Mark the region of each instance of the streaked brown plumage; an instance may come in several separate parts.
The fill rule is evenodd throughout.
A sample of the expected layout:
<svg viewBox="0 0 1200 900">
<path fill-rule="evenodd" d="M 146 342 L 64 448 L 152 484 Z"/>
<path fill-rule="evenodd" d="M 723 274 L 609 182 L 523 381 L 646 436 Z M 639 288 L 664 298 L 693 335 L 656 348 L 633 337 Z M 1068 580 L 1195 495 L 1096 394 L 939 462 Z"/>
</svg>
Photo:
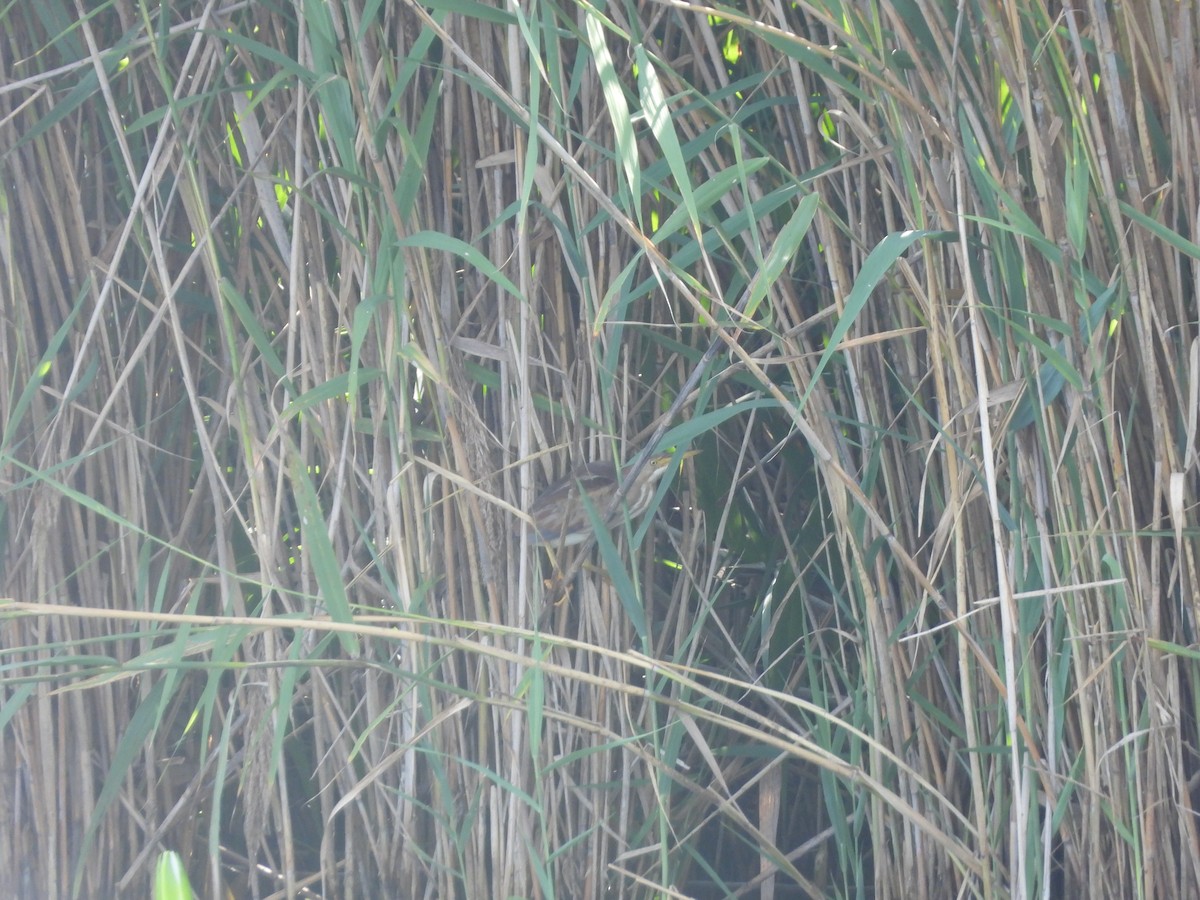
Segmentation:
<svg viewBox="0 0 1200 900">
<path fill-rule="evenodd" d="M 620 483 L 616 468 L 610 463 L 588 463 L 571 472 L 568 476 L 549 486 L 536 498 L 528 512 L 534 523 L 534 542 L 539 545 L 556 546 L 572 546 L 585 542 L 593 533 L 593 522 L 580 497 L 580 489 L 586 492 L 596 515 L 601 516 L 608 512 Z M 649 459 L 606 523 L 610 527 L 622 518 L 624 509 L 631 518 L 644 512 L 654 497 L 658 481 L 670 468 L 674 455 L 667 453 Z M 699 450 L 689 450 L 680 456 L 681 460 L 695 455 Z"/>
</svg>

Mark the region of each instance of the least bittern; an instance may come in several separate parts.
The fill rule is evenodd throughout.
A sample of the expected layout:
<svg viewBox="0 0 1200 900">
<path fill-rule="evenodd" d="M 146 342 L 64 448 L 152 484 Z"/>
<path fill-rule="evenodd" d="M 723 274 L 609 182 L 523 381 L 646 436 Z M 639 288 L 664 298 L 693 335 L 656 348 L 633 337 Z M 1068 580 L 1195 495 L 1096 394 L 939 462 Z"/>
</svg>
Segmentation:
<svg viewBox="0 0 1200 900">
<path fill-rule="evenodd" d="M 676 454 L 666 453 L 649 459 L 623 496 L 623 502 L 612 506 L 623 477 L 611 463 L 589 463 L 579 467 L 564 478 L 547 487 L 535 500 L 528 512 L 533 521 L 535 544 L 547 546 L 573 546 L 584 542 L 594 534 L 593 517 L 609 516 L 604 523 L 609 527 L 622 519 L 625 509 L 630 519 L 644 512 L 654 497 L 659 479 L 670 469 Z M 690 450 L 678 456 L 680 461 L 697 454 L 699 450 Z M 594 513 L 590 514 L 581 498 L 585 493 Z"/>
</svg>

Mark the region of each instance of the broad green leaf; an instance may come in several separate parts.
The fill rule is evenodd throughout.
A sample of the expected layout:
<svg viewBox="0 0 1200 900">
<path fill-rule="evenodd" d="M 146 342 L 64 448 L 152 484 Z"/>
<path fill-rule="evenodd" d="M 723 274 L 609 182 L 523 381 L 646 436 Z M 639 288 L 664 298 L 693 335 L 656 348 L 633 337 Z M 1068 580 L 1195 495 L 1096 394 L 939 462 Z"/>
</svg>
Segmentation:
<svg viewBox="0 0 1200 900">
<path fill-rule="evenodd" d="M 641 190 L 637 149 L 629 107 L 606 42 L 605 27 L 599 12 L 589 5 L 584 7 L 586 39 L 596 62 L 597 73 L 613 127 L 616 145 L 617 158 L 629 186 L 633 207 L 639 219 Z"/>
<path fill-rule="evenodd" d="M 690 181 L 690 177 L 672 121 L 669 107 L 658 74 L 643 45 L 639 44 L 635 49 L 640 97 L 647 121 L 669 166 L 695 233 L 699 234 L 701 230 L 697 205 Z"/>
<path fill-rule="evenodd" d="M 902 254 L 914 243 L 930 235 L 929 231 L 907 231 L 888 235 L 874 248 L 865 261 L 852 289 L 845 301 L 843 312 L 829 337 L 826 347 L 813 372 L 812 377 L 800 401 L 801 408 L 806 405 L 808 397 L 819 381 L 821 375 L 862 311 L 874 290 L 895 261 Z"/>
<path fill-rule="evenodd" d="M 819 204 L 819 195 L 813 193 L 807 195 L 801 200 L 791 218 L 778 235 L 751 286 L 750 293 L 743 314 L 748 319 L 752 319 L 771 286 L 781 275 L 795 254 L 808 231 Z"/>
</svg>

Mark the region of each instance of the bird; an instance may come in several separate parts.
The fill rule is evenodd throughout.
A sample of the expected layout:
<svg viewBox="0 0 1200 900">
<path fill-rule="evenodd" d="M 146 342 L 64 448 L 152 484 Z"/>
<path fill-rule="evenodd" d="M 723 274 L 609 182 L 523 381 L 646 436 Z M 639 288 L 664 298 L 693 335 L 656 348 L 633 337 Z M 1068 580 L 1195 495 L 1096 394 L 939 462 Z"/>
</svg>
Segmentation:
<svg viewBox="0 0 1200 900">
<path fill-rule="evenodd" d="M 659 480 L 671 467 L 675 454 L 663 453 L 648 460 L 624 495 L 621 503 L 612 509 L 614 496 L 622 483 L 624 472 L 619 474 L 613 463 L 597 462 L 584 464 L 548 487 L 537 496 L 528 511 L 534 525 L 534 545 L 560 547 L 580 545 L 594 534 L 593 519 L 581 498 L 581 488 L 586 494 L 596 517 L 607 515 L 606 525 L 610 527 L 622 518 L 622 510 L 627 509 L 630 518 L 642 514 L 651 503 Z M 692 449 L 679 456 L 680 462 L 697 454 L 699 450 Z"/>
</svg>

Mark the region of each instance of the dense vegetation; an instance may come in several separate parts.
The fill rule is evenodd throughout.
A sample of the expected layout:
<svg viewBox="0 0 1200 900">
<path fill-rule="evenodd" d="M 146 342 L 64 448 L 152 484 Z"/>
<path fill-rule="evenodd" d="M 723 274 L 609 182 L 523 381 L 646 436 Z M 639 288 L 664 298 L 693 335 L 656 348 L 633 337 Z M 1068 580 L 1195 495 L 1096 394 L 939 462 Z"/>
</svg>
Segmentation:
<svg viewBox="0 0 1200 900">
<path fill-rule="evenodd" d="M 1199 15 L 1194 4 L 822 0 L 709 7 L 680 2 L 484 2 L 18 3 L 0 6 L 0 596 L 0 892 L 26 898 L 145 896 L 158 853 L 178 850 L 200 896 L 443 897 L 1200 897 L 1197 821 L 1196 436 L 1200 389 L 1195 260 L 1200 257 Z M 655 509 L 578 548 L 536 549 L 520 517 L 538 491 L 576 465 L 667 447 L 702 451 L 667 477 Z"/>
</svg>

